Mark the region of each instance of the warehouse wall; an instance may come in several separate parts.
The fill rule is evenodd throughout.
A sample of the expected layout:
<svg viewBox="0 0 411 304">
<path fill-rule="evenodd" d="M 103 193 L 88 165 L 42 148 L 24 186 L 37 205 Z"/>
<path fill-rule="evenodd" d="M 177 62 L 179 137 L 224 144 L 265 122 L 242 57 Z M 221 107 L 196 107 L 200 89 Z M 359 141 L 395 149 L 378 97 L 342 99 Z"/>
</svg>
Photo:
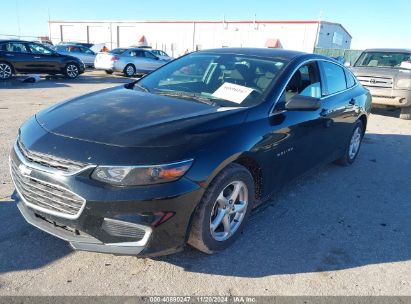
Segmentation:
<svg viewBox="0 0 411 304">
<path fill-rule="evenodd" d="M 333 24 L 325 22 L 321 24 L 321 28 L 319 34 L 317 47 L 322 48 L 334 48 L 349 49 L 351 44 L 351 38 L 349 34 L 344 30 L 344 28 L 337 24 Z"/>
<path fill-rule="evenodd" d="M 312 52 L 315 46 L 318 28 L 318 22 L 286 22 L 282 23 L 272 22 L 150 22 L 50 22 L 50 36 L 54 44 L 62 40 L 97 43 L 105 43 L 108 48 L 125 47 L 137 44 L 139 38 L 144 35 L 148 44 L 155 48 L 161 49 L 175 57 L 184 54 L 186 50 L 191 51 L 201 49 L 228 47 L 265 47 L 267 39 L 278 39 L 284 49 Z M 319 42 L 328 43 L 327 37 L 321 37 Z"/>
</svg>

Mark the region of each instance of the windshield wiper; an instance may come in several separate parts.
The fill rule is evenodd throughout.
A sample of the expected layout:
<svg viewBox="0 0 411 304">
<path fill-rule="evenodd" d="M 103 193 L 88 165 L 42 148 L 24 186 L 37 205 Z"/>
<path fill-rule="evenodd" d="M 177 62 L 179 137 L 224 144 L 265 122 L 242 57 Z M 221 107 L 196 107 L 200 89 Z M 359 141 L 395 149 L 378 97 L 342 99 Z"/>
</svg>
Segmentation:
<svg viewBox="0 0 411 304">
<path fill-rule="evenodd" d="M 213 106 L 216 105 L 216 101 L 215 103 L 211 98 L 209 98 L 195 94 L 191 94 L 174 92 L 175 93 L 169 92 L 171 93 L 165 92 L 159 92 L 155 94 L 157 94 L 163 96 L 173 97 L 185 99 L 194 100 Z"/>
</svg>

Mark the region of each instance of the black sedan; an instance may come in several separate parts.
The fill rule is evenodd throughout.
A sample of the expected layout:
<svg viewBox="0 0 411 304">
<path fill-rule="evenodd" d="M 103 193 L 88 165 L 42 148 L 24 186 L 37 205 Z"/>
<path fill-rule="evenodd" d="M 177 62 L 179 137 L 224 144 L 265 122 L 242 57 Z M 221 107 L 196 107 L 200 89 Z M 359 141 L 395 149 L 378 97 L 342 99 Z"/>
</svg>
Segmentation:
<svg viewBox="0 0 411 304">
<path fill-rule="evenodd" d="M 0 40 L 0 80 L 6 80 L 11 78 L 13 74 L 20 73 L 29 73 L 48 74 L 53 75 L 58 74 L 62 74 L 71 79 L 75 78 L 80 74 L 84 72 L 85 67 L 82 61 L 72 56 L 62 55 L 39 43 L 19 40 Z"/>
<path fill-rule="evenodd" d="M 366 127 L 371 104 L 370 93 L 361 86 L 349 70 L 334 60 L 321 56 L 290 51 L 267 49 L 225 48 L 192 53 L 171 62 L 141 79 L 127 85 L 103 90 L 57 104 L 33 116 L 21 127 L 10 157 L 11 171 L 16 190 L 13 196 L 22 214 L 28 222 L 47 232 L 70 242 L 74 249 L 145 256 L 173 253 L 182 249 L 186 243 L 206 253 L 214 253 L 227 247 L 239 236 L 253 208 L 268 200 L 288 181 L 321 164 L 333 162 L 346 166 L 352 164 L 357 157 Z"/>
</svg>

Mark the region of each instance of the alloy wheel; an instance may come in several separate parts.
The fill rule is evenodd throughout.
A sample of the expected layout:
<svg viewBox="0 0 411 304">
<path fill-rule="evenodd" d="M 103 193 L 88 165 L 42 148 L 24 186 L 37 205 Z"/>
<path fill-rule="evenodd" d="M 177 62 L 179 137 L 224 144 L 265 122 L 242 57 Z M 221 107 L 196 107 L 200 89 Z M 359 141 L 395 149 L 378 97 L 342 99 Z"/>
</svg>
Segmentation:
<svg viewBox="0 0 411 304">
<path fill-rule="evenodd" d="M 245 216 L 248 203 L 248 189 L 245 183 L 241 181 L 233 181 L 223 189 L 217 198 L 212 210 L 210 221 L 210 231 L 213 238 L 217 241 L 224 241 L 230 238 L 237 230 L 240 226 Z"/>
<path fill-rule="evenodd" d="M 78 76 L 79 72 L 77 66 L 73 64 L 69 64 L 71 65 L 68 65 L 66 69 L 67 75 L 71 78 L 76 78 Z"/>
<path fill-rule="evenodd" d="M 10 65 L 5 63 L 0 63 L 0 78 L 2 79 L 6 79 L 10 78 L 12 74 L 12 70 Z"/>
<path fill-rule="evenodd" d="M 354 159 L 357 154 L 358 153 L 361 142 L 361 136 L 362 138 L 361 132 L 361 128 L 358 126 L 353 133 L 350 143 L 349 149 L 348 151 L 349 157 L 350 159 Z"/>
<path fill-rule="evenodd" d="M 127 66 L 126 71 L 127 76 L 134 76 L 135 72 L 135 70 L 133 66 L 132 65 L 128 65 L 130 66 Z"/>
</svg>

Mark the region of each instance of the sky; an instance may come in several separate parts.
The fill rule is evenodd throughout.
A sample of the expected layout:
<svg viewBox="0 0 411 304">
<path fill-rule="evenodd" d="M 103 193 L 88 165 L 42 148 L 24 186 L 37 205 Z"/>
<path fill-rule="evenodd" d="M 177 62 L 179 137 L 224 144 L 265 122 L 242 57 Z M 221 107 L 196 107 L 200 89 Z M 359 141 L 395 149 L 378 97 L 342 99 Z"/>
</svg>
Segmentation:
<svg viewBox="0 0 411 304">
<path fill-rule="evenodd" d="M 0 38 L 7 38 L 3 35 L 20 35 L 22 39 L 27 39 L 41 35 L 48 35 L 48 20 L 104 20 L 222 20 L 224 15 L 227 20 L 253 20 L 255 15 L 257 20 L 323 20 L 342 24 L 353 37 L 351 49 L 360 49 L 376 47 L 404 48 L 411 48 L 411 0 L 394 0 L 390 1 L 368 0 L 327 0 L 253 0 L 208 0 L 204 1 L 186 0 L 175 0 L 171 1 L 157 0 L 153 1 L 127 0 L 34 0 L 1 0 L 0 5 L 1 16 L 0 21 Z"/>
</svg>

